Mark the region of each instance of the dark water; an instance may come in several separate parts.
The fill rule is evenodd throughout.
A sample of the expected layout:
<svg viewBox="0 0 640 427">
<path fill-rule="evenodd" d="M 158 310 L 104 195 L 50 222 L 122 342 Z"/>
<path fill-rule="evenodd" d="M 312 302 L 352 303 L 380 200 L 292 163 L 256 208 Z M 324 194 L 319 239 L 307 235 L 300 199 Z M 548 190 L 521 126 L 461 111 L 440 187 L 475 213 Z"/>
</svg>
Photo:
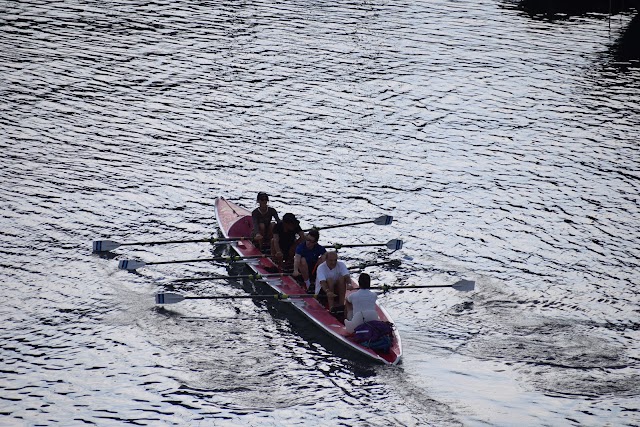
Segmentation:
<svg viewBox="0 0 640 427">
<path fill-rule="evenodd" d="M 337 425 L 640 425 L 639 243 L 640 71 L 619 61 L 615 46 L 633 15 L 587 15 L 552 21 L 529 16 L 507 1 L 315 2 L 295 0 L 280 2 L 1 2 L 0 12 L 1 277 L 5 299 L 0 306 L 0 424 L 9 425 Z M 91 255 L 90 243 L 98 238 L 125 241 L 201 238 L 216 231 L 211 202 L 219 194 L 252 208 L 257 190 L 270 192 L 275 209 L 295 212 L 305 225 L 326 225 L 392 214 L 397 219 L 392 227 L 361 226 L 322 232 L 323 242 L 382 242 L 402 236 L 401 269 L 370 268 L 377 284 L 448 284 L 465 277 L 477 281 L 477 291 L 396 291 L 381 298 L 402 334 L 406 357 L 399 368 L 371 366 L 330 345 L 284 307 L 259 301 L 196 301 L 155 309 L 152 296 L 169 279 L 228 271 L 220 264 L 172 264 L 130 273 L 116 270 L 117 260 L 136 257 L 149 261 L 212 256 L 211 246 L 199 244 L 120 248 L 111 256 Z M 251 284 L 213 281 L 180 289 L 187 294 L 246 294 Z M 341 254 L 350 264 L 387 258 L 386 250 L 345 248 Z"/>
</svg>

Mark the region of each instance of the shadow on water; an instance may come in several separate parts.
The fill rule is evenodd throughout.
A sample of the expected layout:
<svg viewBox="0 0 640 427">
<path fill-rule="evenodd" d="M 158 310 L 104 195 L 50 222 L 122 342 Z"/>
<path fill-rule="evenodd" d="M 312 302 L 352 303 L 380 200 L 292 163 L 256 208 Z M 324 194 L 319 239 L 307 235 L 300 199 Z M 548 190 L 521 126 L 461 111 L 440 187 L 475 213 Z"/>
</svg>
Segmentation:
<svg viewBox="0 0 640 427">
<path fill-rule="evenodd" d="M 550 0 L 521 0 L 516 3 L 510 3 L 534 19 L 542 19 L 552 21 L 565 20 L 575 16 L 583 16 L 593 14 L 604 14 L 601 18 L 610 20 L 616 14 L 637 12 L 622 34 L 611 47 L 610 51 L 616 66 L 622 69 L 640 67 L 640 27 L 640 0 L 589 0 L 585 1 L 565 0 L 560 1 Z"/>
<path fill-rule="evenodd" d="M 569 16 L 579 16 L 591 13 L 616 14 L 630 11 L 634 9 L 640 9 L 640 0 L 521 0 L 518 6 L 532 16 L 543 16 L 548 19 L 563 19 Z"/>
<path fill-rule="evenodd" d="M 636 67 L 640 67 L 640 12 L 633 19 L 623 34 L 617 41 L 612 48 L 613 55 L 616 61 L 623 63 L 630 63 L 631 66 Z"/>
</svg>

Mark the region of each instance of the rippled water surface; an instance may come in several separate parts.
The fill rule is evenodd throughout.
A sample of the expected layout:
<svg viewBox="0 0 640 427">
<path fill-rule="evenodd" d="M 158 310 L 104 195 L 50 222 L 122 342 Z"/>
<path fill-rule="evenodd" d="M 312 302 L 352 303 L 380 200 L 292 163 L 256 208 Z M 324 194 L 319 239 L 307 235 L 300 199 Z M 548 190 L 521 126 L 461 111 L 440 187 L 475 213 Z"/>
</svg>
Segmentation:
<svg viewBox="0 0 640 427">
<path fill-rule="evenodd" d="M 640 74 L 637 67 L 616 61 L 616 43 L 633 17 L 628 12 L 610 17 L 594 14 L 554 21 L 529 16 L 507 1 L 215 2 L 162 1 L 160 2 L 0 1 L 0 200 L 1 208 L 0 275 L 5 298 L 0 307 L 0 424 L 7 425 L 319 425 L 640 425 L 639 220 Z M 465 277 L 476 281 L 476 291 L 462 294 L 450 289 L 394 291 L 380 298 L 401 331 L 405 353 L 400 367 L 372 366 L 326 340 L 283 304 L 246 300 L 196 300 L 158 308 L 151 297 L 171 279 L 229 271 L 219 264 L 168 264 L 131 273 L 117 270 L 118 259 L 164 260 L 209 257 L 226 249 L 203 244 L 122 247 L 109 254 L 92 255 L 90 245 L 96 238 L 127 242 L 200 238 L 216 232 L 212 204 L 218 194 L 252 209 L 256 191 L 268 191 L 278 212 L 295 212 L 306 226 L 352 222 L 388 213 L 396 217 L 392 227 L 362 226 L 321 231 L 323 243 L 383 242 L 401 236 L 406 247 L 392 256 L 404 260 L 400 268 L 369 267 L 376 282 L 397 285 L 448 284 Z M 220 281 L 183 286 L 179 291 L 191 295 L 242 295 L 255 290 L 250 283 Z M 373 247 L 340 251 L 349 264 L 388 259 L 387 251 Z"/>
</svg>

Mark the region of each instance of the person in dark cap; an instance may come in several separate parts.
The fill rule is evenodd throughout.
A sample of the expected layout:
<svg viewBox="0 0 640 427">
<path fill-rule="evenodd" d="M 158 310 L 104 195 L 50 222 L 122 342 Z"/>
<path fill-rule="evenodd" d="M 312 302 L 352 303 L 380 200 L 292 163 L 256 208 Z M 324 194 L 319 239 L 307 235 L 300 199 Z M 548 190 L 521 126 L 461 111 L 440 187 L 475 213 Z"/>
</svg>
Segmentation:
<svg viewBox="0 0 640 427">
<path fill-rule="evenodd" d="M 276 210 L 268 205 L 269 197 L 267 193 L 263 192 L 259 192 L 257 196 L 257 201 L 260 205 L 252 212 L 253 226 L 252 237 L 257 247 L 260 248 L 267 242 L 269 242 L 273 235 L 273 228 L 275 224 L 271 221 L 275 220 L 277 224 L 280 220 Z"/>
<path fill-rule="evenodd" d="M 281 222 L 277 223 L 273 228 L 273 237 L 271 243 L 271 253 L 275 263 L 280 267 L 287 267 L 292 265 L 296 246 L 305 240 L 305 236 L 294 214 L 290 213 L 286 213 L 283 217 Z"/>
</svg>

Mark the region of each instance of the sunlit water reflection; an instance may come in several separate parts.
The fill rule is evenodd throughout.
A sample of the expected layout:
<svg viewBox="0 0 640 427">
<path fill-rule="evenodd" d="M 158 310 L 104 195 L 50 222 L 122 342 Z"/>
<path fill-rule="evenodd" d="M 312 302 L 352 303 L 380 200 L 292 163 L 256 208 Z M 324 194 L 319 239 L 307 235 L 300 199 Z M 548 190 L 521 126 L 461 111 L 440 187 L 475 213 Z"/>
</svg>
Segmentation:
<svg viewBox="0 0 640 427">
<path fill-rule="evenodd" d="M 0 410 L 5 424 L 66 424 L 344 425 L 638 425 L 638 359 L 638 190 L 640 74 L 615 62 L 615 42 L 632 17 L 589 15 L 558 21 L 531 18 L 509 2 L 298 2 L 194 4 L 177 1 L 154 3 L 4 2 L 0 7 L 0 121 L 2 234 L 0 267 L 5 298 L 0 329 Z M 129 273 L 117 270 L 117 259 L 138 258 L 146 261 L 206 257 L 224 250 L 200 244 L 122 247 L 110 255 L 91 255 L 90 241 L 106 237 L 123 242 L 201 237 L 216 231 L 211 202 L 218 193 L 251 208 L 257 190 L 272 193 L 272 205 L 282 212 L 293 211 L 309 226 L 353 221 L 389 212 L 397 219 L 391 227 L 363 226 L 322 231 L 322 242 L 380 242 L 403 237 L 402 268 L 370 268 L 377 282 L 392 284 L 447 284 L 465 276 L 478 282 L 475 293 L 399 291 L 381 297 L 403 335 L 404 363 L 392 369 L 369 365 L 334 345 L 284 306 L 260 301 L 186 302 L 161 309 L 153 306 L 152 294 L 172 279 L 227 271 L 223 264 L 171 264 Z M 242 294 L 253 291 L 251 283 L 214 282 L 182 288 L 189 294 Z M 344 249 L 340 255 L 352 264 L 389 257 L 385 249 Z"/>
</svg>

